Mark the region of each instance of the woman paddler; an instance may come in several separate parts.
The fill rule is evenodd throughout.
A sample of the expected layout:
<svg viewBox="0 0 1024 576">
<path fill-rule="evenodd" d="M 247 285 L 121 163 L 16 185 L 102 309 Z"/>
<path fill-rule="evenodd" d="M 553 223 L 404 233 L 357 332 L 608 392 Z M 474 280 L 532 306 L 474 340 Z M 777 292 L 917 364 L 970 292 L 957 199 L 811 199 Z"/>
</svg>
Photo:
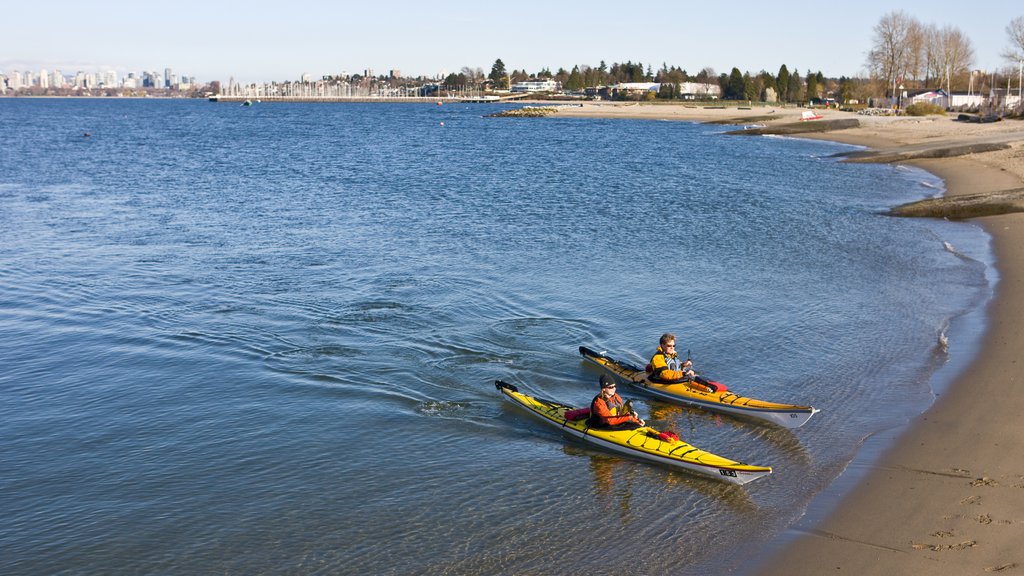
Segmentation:
<svg viewBox="0 0 1024 576">
<path fill-rule="evenodd" d="M 645 426 L 645 421 L 639 418 L 638 414 L 625 406 L 623 400 L 616 392 L 616 382 L 602 374 L 600 381 L 601 391 L 592 401 L 588 426 L 595 428 L 617 430 L 630 430 Z"/>
</svg>

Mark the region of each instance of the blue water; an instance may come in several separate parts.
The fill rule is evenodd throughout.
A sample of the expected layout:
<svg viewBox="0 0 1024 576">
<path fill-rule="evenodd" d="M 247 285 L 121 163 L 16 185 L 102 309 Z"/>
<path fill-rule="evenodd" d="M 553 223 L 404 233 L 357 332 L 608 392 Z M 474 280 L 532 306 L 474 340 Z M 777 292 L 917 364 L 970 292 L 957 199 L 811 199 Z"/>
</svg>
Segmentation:
<svg viewBox="0 0 1024 576">
<path fill-rule="evenodd" d="M 935 397 L 931 375 L 978 336 L 949 326 L 983 305 L 991 292 L 989 239 L 973 224 L 888 218 L 888 206 L 941 193 L 942 181 L 914 168 L 842 163 L 832 156 L 848 146 L 795 139 L 725 136 L 723 128 L 679 122 L 486 118 L 487 105 L 260 104 L 250 107 L 194 101 L 0 99 L 0 512 L 0 574 L 188 573 L 395 574 L 719 573 L 750 565 L 846 467 L 866 438 L 923 411 Z M 742 488 L 597 452 L 567 440 L 503 402 L 492 385 L 499 378 L 542 396 L 582 405 L 596 393 L 597 372 L 576 354 L 582 344 L 643 364 L 666 329 L 675 332 L 701 372 L 753 397 L 813 405 L 823 411 L 795 432 L 638 398 L 643 416 L 700 447 L 775 470 L 774 475 Z"/>
</svg>

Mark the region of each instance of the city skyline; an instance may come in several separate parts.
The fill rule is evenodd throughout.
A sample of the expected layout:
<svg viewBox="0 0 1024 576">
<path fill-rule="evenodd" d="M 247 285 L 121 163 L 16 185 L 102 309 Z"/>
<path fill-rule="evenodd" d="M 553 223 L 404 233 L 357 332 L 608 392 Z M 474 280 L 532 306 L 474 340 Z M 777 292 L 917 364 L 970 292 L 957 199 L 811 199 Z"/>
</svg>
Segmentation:
<svg viewBox="0 0 1024 576">
<path fill-rule="evenodd" d="M 886 2 L 867 0 L 848 7 L 792 2 L 770 5 L 733 6 L 725 14 L 708 5 L 688 6 L 656 0 L 637 7 L 606 6 L 592 2 L 541 3 L 534 0 L 505 5 L 481 5 L 460 0 L 439 5 L 402 2 L 385 5 L 326 6 L 306 0 L 291 2 L 286 12 L 271 2 L 226 0 L 224 10 L 191 0 L 165 6 L 115 0 L 90 3 L 45 0 L 14 5 L 4 10 L 8 22 L 46 22 L 44 34 L 35 26 L 11 26 L 0 38 L 0 72 L 60 69 L 63 73 L 116 71 L 120 75 L 169 67 L 184 70 L 199 83 L 235 81 L 241 83 L 299 80 L 304 73 L 313 77 L 400 69 L 408 77 L 435 77 L 467 67 L 488 70 L 499 57 L 509 70 L 537 71 L 628 61 L 658 69 L 663 64 L 682 67 L 692 74 L 708 66 L 723 74 L 736 67 L 745 72 L 776 71 L 783 64 L 800 71 L 820 71 L 827 77 L 866 75 L 864 64 L 878 19 L 897 8 Z M 962 3 L 913 0 L 898 7 L 926 24 L 959 27 L 973 43 L 976 69 L 996 70 L 1010 65 L 999 56 L 1010 44 L 1004 28 L 1019 13 L 1006 4 L 980 10 L 964 10 Z M 137 34 L 143 22 L 158 33 Z"/>
</svg>

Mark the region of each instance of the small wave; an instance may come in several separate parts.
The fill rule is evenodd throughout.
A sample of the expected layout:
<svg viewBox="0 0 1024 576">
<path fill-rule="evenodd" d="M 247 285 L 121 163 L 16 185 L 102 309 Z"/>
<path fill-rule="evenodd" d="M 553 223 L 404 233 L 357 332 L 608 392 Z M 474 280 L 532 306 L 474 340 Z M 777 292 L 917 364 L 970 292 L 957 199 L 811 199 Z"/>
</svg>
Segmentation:
<svg viewBox="0 0 1024 576">
<path fill-rule="evenodd" d="M 416 408 L 416 412 L 422 415 L 428 416 L 451 417 L 462 417 L 466 411 L 471 407 L 469 402 L 428 400 L 420 403 Z"/>
<path fill-rule="evenodd" d="M 961 252 L 953 245 L 947 241 L 943 241 L 943 246 L 946 251 L 959 259 L 964 262 L 971 263 L 979 263 L 976 259 L 968 255 Z"/>
<path fill-rule="evenodd" d="M 936 342 L 936 346 L 934 352 L 936 356 L 948 357 L 949 349 L 948 330 L 949 332 L 950 324 L 948 318 L 942 322 L 937 331 Z"/>
<path fill-rule="evenodd" d="M 925 181 L 920 181 L 919 184 L 923 187 L 933 189 L 937 189 L 941 190 L 943 188 L 942 187 L 931 182 Z"/>
</svg>

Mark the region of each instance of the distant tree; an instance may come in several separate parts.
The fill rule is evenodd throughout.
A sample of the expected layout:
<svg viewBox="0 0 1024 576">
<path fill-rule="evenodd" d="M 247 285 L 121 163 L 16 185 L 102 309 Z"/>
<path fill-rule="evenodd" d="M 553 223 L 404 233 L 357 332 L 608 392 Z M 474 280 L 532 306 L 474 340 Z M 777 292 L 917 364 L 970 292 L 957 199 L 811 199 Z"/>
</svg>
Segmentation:
<svg viewBox="0 0 1024 576">
<path fill-rule="evenodd" d="M 465 87 L 467 84 L 468 80 L 464 74 L 459 74 L 451 73 L 444 79 L 443 85 L 451 89 Z"/>
<path fill-rule="evenodd" d="M 1019 62 L 1024 61 L 1024 16 L 1019 16 L 1010 21 L 1006 28 L 1006 32 L 1010 43 L 1007 50 L 1001 54 L 1005 59 L 1011 62 Z"/>
<path fill-rule="evenodd" d="M 603 75 L 601 73 L 598 69 L 587 66 L 583 66 L 581 69 L 582 82 L 584 87 L 595 87 L 604 85 Z"/>
<path fill-rule="evenodd" d="M 775 78 L 771 73 L 763 70 L 755 77 L 755 85 L 757 92 L 754 99 L 765 101 L 766 94 L 765 92 L 767 88 L 772 88 L 773 93 L 777 95 L 776 89 Z"/>
<path fill-rule="evenodd" d="M 819 97 L 819 89 L 817 76 L 808 70 L 806 78 L 806 98 L 809 100 Z"/>
<path fill-rule="evenodd" d="M 715 71 L 712 67 L 705 67 L 695 76 L 694 80 L 699 83 L 705 83 L 705 84 L 714 82 L 717 75 Z"/>
<path fill-rule="evenodd" d="M 874 46 L 868 53 L 867 65 L 872 74 L 887 86 L 892 96 L 895 97 L 897 85 L 909 75 L 922 59 L 918 52 L 924 44 L 920 40 L 923 34 L 921 25 L 917 20 L 901 10 L 888 13 L 882 17 L 874 29 Z"/>
<path fill-rule="evenodd" d="M 787 94 L 790 74 L 786 65 L 782 64 L 776 78 L 776 93 L 780 101 L 788 101 Z"/>
<path fill-rule="evenodd" d="M 734 67 L 726 80 L 723 90 L 723 98 L 730 100 L 739 100 L 746 99 L 746 93 L 743 75 L 738 68 Z"/>
<path fill-rule="evenodd" d="M 925 61 L 924 78 L 925 87 L 940 87 L 952 82 L 954 78 L 966 77 L 973 65 L 974 59 L 974 50 L 970 40 L 957 27 L 947 26 L 940 29 L 934 26 L 923 27 Z"/>
<path fill-rule="evenodd" d="M 527 81 L 529 78 L 529 74 L 524 70 L 514 70 L 510 76 L 511 83 L 515 83 Z"/>
<path fill-rule="evenodd" d="M 577 91 L 583 89 L 586 85 L 582 74 L 578 65 L 573 67 L 572 71 L 569 74 L 565 82 L 563 82 L 563 87 L 568 90 Z"/>
<path fill-rule="evenodd" d="M 760 89 L 755 78 L 750 75 L 748 71 L 743 75 L 744 93 L 744 97 L 746 100 L 753 101 L 759 100 Z"/>
<path fill-rule="evenodd" d="M 680 90 L 678 85 L 670 82 L 662 82 L 660 85 L 657 97 L 660 99 L 673 99 L 678 98 Z"/>
<path fill-rule="evenodd" d="M 475 87 L 480 85 L 485 77 L 481 68 L 464 67 L 461 69 L 461 73 L 466 79 L 466 85 Z"/>
<path fill-rule="evenodd" d="M 800 102 L 802 98 L 802 83 L 798 70 L 794 69 L 793 73 L 789 75 L 789 80 L 786 92 L 786 97 L 788 102 Z"/>
<path fill-rule="evenodd" d="M 844 76 L 839 78 L 838 99 L 840 102 L 845 103 L 853 98 L 854 85 L 853 81 Z"/>
<path fill-rule="evenodd" d="M 488 77 L 498 88 L 507 89 L 509 88 L 508 83 L 508 75 L 503 61 L 499 58 L 494 63 Z"/>
<path fill-rule="evenodd" d="M 557 72 L 554 75 L 552 79 L 564 86 L 568 79 L 570 73 L 563 68 L 559 68 Z"/>
</svg>

